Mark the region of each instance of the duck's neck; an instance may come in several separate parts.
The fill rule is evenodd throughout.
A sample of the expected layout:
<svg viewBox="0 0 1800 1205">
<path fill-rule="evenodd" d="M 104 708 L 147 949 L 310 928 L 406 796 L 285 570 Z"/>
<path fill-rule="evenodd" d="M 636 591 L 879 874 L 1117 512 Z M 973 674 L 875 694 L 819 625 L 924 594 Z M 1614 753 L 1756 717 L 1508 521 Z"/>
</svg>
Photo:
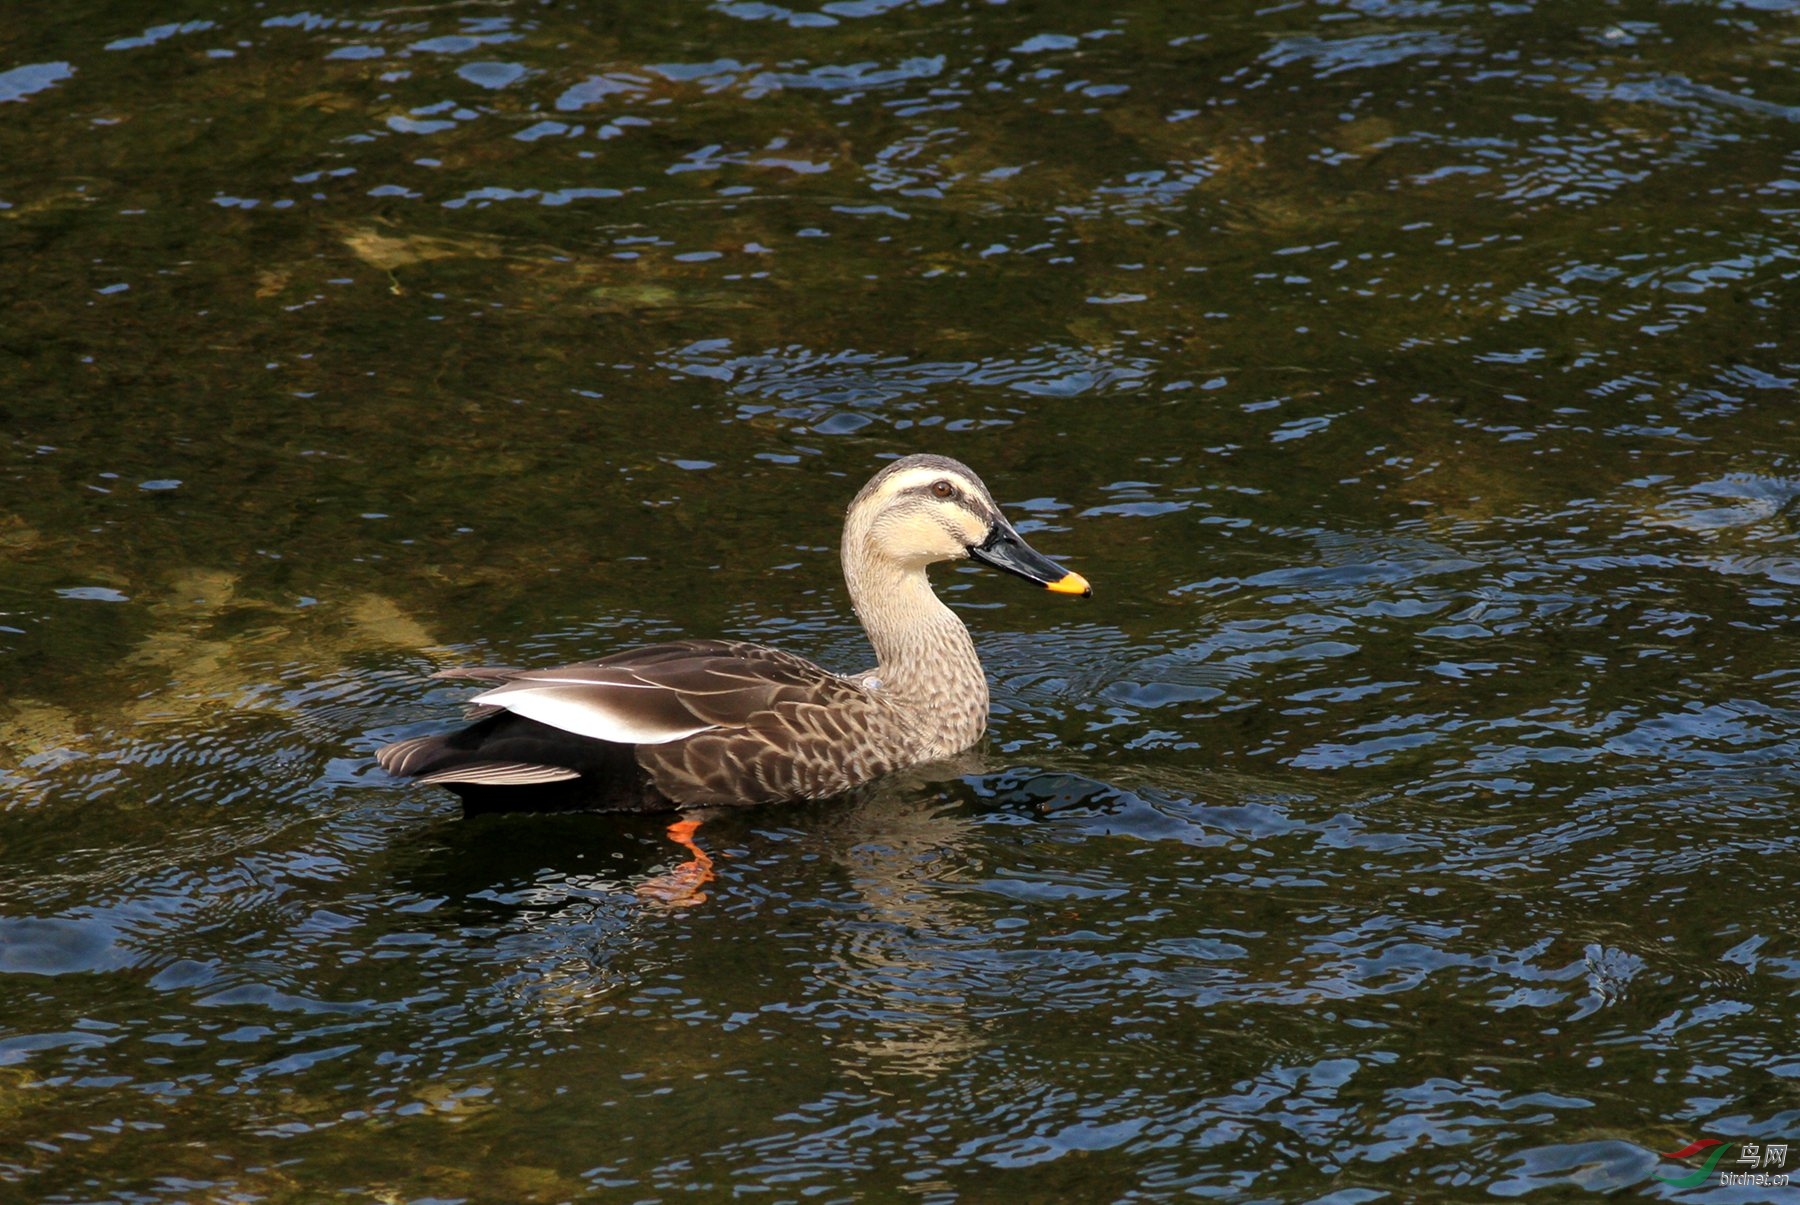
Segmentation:
<svg viewBox="0 0 1800 1205">
<path fill-rule="evenodd" d="M 907 568 L 871 558 L 856 558 L 846 544 L 845 573 L 853 604 L 877 655 L 878 689 L 905 709 L 932 756 L 946 756 L 976 742 L 985 730 L 989 701 L 986 679 L 967 628 L 934 594 L 923 568 Z"/>
</svg>

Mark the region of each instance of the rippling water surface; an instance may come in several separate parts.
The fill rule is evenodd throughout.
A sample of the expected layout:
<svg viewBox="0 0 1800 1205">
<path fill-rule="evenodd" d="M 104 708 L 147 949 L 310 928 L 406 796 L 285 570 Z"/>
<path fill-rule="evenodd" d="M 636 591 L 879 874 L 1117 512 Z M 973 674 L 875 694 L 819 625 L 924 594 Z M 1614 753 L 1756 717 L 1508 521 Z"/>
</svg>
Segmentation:
<svg viewBox="0 0 1800 1205">
<path fill-rule="evenodd" d="M 38 1201 L 465 1200 L 1402 1200 L 1622 1193 L 1788 1201 L 1789 1186 L 1669 1187 L 1701 1164 L 1663 1157 L 1701 1139 L 1768 1146 L 1799 1138 L 1800 765 L 1800 9 L 1791 3 L 1016 4 L 941 2 L 321 5 L 82 2 L 11 14 L 0 58 L 0 239 L 9 269 L 0 370 L 0 1192 Z M 991 740 L 964 760 L 823 803 L 714 816 L 699 831 L 718 876 L 691 907 L 655 898 L 683 857 L 653 818 L 461 815 L 449 796 L 387 781 L 372 750 L 449 724 L 465 691 L 427 678 L 445 665 L 550 662 L 678 635 L 747 635 L 853 669 L 867 657 L 835 570 L 841 507 L 886 455 L 922 449 L 967 459 L 1034 540 L 1096 583 L 1084 604 L 971 571 L 940 571 L 995 680 Z"/>
</svg>

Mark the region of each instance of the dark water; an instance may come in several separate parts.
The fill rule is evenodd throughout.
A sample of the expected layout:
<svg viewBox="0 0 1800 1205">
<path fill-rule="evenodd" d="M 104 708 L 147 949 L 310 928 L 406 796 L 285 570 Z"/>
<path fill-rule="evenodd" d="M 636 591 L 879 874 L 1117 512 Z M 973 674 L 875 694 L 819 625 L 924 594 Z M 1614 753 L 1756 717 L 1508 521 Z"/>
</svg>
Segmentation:
<svg viewBox="0 0 1800 1205">
<path fill-rule="evenodd" d="M 1790 3 L 807 4 L 81 3 L 10 10 L 0 40 L 0 1019 L 0 1195 L 41 1201 L 1146 1200 L 1191 1196 L 1299 1202 L 1641 1194 L 1787 1202 L 1799 1188 L 1660 1186 L 1701 1166 L 1658 1157 L 1702 1138 L 1763 1145 L 1800 1138 L 1796 800 L 1800 800 L 1800 6 Z M 994 678 L 994 734 L 970 762 L 826 803 L 723 816 L 700 830 L 718 873 L 701 905 L 667 908 L 638 892 L 680 860 L 657 823 L 590 816 L 460 818 L 449 796 L 386 781 L 371 751 L 450 722 L 465 691 L 426 678 L 443 665 L 551 662 L 679 634 L 762 638 L 850 670 L 866 656 L 835 571 L 841 507 L 885 455 L 923 449 L 970 461 L 1038 544 L 1096 583 L 1084 604 L 984 574 L 940 572 Z"/>
</svg>

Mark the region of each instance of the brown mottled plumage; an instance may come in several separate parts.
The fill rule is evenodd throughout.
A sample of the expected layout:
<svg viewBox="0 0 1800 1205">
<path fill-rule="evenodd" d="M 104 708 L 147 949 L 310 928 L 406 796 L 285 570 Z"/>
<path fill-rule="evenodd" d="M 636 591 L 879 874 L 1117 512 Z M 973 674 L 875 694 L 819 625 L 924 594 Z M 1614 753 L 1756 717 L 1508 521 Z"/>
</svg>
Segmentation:
<svg viewBox="0 0 1800 1205">
<path fill-rule="evenodd" d="M 842 560 L 849 593 L 877 654 L 876 669 L 842 676 L 785 652 L 743 642 L 687 639 L 546 670 L 472 669 L 442 673 L 495 684 L 476 697 L 475 723 L 455 733 L 404 740 L 379 750 L 377 759 L 389 773 L 454 789 L 470 807 L 537 805 L 642 810 L 823 798 L 894 770 L 948 756 L 977 742 L 986 728 L 989 701 L 985 677 L 965 626 L 932 592 L 925 571 L 932 562 L 971 557 L 1064 593 L 1088 593 L 1087 583 L 1028 548 L 969 468 L 947 458 L 919 454 L 889 464 L 858 493 L 846 515 Z"/>
</svg>

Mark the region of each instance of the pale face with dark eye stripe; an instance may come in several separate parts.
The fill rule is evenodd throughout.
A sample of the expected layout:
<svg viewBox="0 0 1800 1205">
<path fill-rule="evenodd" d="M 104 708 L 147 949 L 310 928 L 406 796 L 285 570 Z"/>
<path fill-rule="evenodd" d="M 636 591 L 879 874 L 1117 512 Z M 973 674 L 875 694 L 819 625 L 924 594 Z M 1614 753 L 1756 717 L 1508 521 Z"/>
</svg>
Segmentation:
<svg viewBox="0 0 1800 1205">
<path fill-rule="evenodd" d="M 1088 582 L 1032 549 L 999 510 L 983 484 L 966 466 L 944 457 L 917 454 L 895 462 L 869 482 L 852 503 L 846 521 L 846 574 L 851 573 L 853 546 L 857 557 L 917 572 L 934 562 L 970 558 L 1059 593 L 1090 594 Z"/>
<path fill-rule="evenodd" d="M 999 519 L 997 509 L 978 480 L 944 466 L 927 464 L 902 469 L 881 480 L 865 501 L 875 512 L 868 532 L 876 550 L 884 559 L 910 567 L 922 567 L 936 562 L 967 558 L 970 549 L 986 541 Z"/>
</svg>

